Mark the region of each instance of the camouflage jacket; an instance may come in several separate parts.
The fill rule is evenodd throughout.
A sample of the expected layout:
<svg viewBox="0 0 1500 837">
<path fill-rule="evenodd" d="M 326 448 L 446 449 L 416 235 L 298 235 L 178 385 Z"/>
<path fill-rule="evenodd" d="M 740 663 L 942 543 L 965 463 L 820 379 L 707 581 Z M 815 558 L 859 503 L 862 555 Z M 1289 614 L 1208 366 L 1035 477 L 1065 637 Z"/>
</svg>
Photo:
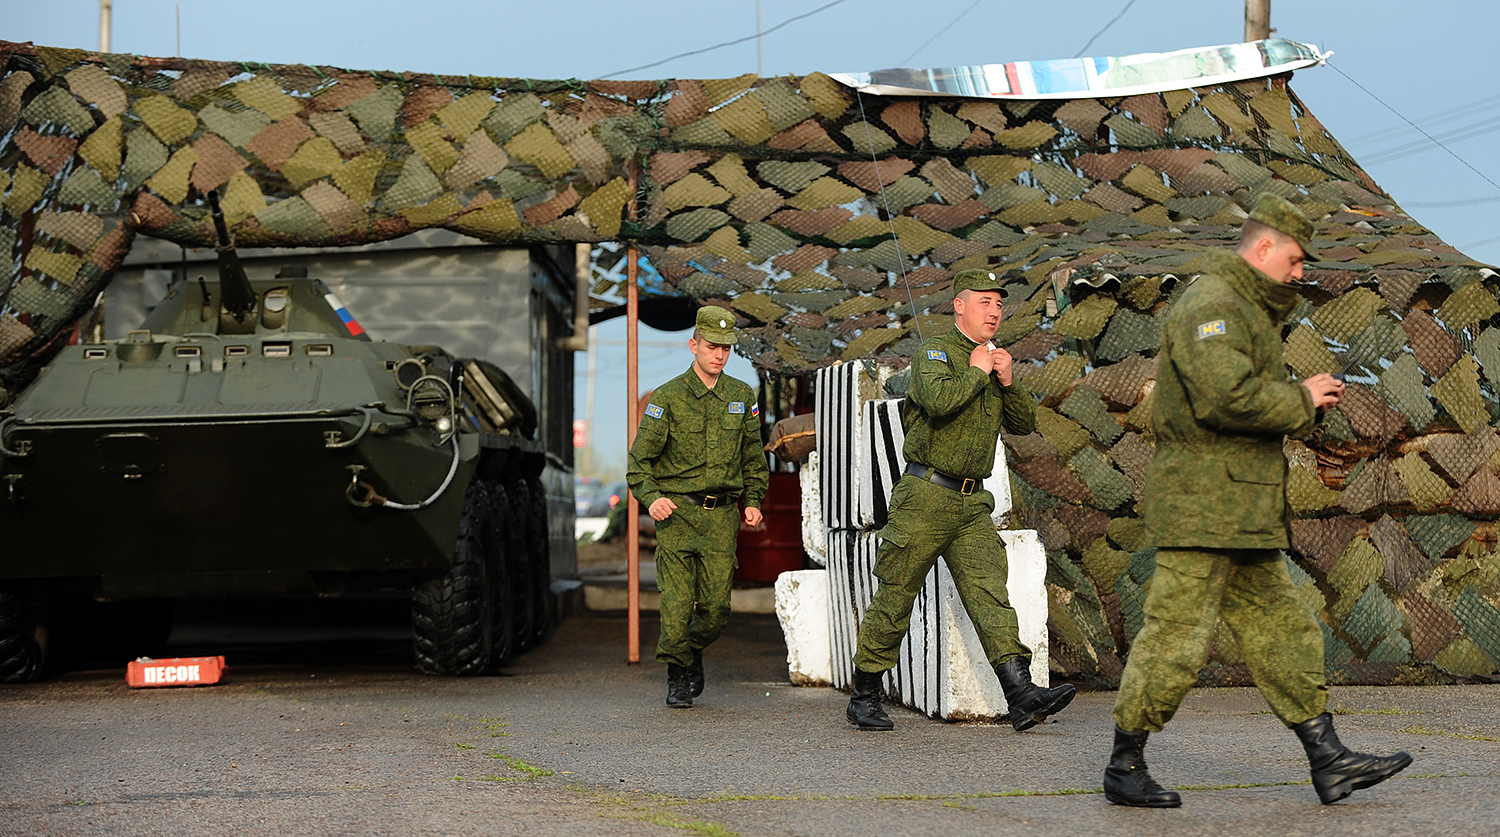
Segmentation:
<svg viewBox="0 0 1500 837">
<path fill-rule="evenodd" d="M 1230 250 L 1209 251 L 1205 273 L 1181 296 L 1166 317 L 1151 414 L 1157 444 L 1145 487 L 1144 516 L 1155 545 L 1167 547 L 1234 548 L 1285 548 L 1290 546 L 1285 491 L 1287 465 L 1283 453 L 1284 436 L 1305 436 L 1314 427 L 1315 413 L 1309 391 L 1291 379 L 1283 358 L 1281 325 L 1299 300 L 1294 287 L 1273 281 Z"/>
<path fill-rule="evenodd" d="M 768 487 L 769 470 L 761 436 L 758 401 L 750 385 L 722 373 L 712 389 L 706 387 L 692 368 L 653 391 L 628 457 L 626 479 L 637 500 L 646 507 L 665 494 L 708 492 L 744 496 L 747 507 L 759 507 Z"/>
<path fill-rule="evenodd" d="M 1030 393 L 1017 381 L 1007 388 L 1000 384 L 997 377 L 969 365 L 969 356 L 977 345 L 956 327 L 921 344 L 911 362 L 911 389 L 902 409 L 902 423 L 906 435 L 902 454 L 908 462 L 923 464 L 955 477 L 981 479 L 991 475 L 1000 429 L 1023 436 L 1035 429 L 1035 403 Z"/>
</svg>

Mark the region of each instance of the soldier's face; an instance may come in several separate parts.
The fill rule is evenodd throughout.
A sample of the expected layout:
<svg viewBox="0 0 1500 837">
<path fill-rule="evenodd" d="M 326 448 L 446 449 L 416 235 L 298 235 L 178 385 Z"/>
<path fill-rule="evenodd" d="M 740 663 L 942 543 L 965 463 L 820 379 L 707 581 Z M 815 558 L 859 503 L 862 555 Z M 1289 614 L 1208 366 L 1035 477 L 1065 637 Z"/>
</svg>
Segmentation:
<svg viewBox="0 0 1500 837">
<path fill-rule="evenodd" d="M 992 338 L 997 330 L 1002 317 L 1002 295 L 996 291 L 977 291 L 965 290 L 953 300 L 957 324 L 966 335 L 978 341 L 986 341 Z"/>
<path fill-rule="evenodd" d="M 1305 253 L 1295 239 L 1289 237 L 1267 235 L 1256 242 L 1250 262 L 1274 281 L 1285 284 L 1302 280 Z"/>
<path fill-rule="evenodd" d="M 713 343 L 705 339 L 689 338 L 689 347 L 695 358 L 694 363 L 701 371 L 712 377 L 719 375 L 722 371 L 732 348 L 731 345 Z"/>
</svg>

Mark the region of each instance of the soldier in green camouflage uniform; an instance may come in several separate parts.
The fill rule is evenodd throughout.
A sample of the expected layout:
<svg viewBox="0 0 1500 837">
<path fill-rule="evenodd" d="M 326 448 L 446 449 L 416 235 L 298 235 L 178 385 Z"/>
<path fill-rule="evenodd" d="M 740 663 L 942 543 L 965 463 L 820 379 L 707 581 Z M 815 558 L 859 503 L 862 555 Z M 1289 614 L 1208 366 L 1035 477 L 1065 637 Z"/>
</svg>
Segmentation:
<svg viewBox="0 0 1500 837">
<path fill-rule="evenodd" d="M 1015 729 L 1026 730 L 1071 701 L 1075 688 L 1039 689 L 1029 680 L 1030 650 L 1019 641 L 1016 615 L 1008 600 L 1006 551 L 993 522 L 994 498 L 981 484 L 992 471 L 1000 431 L 1026 435 L 1035 429 L 1035 405 L 1032 395 L 1012 377 L 1011 355 L 990 342 L 1002 317 L 1003 284 L 987 269 L 958 272 L 954 282 L 955 327 L 921 344 L 911 363 L 911 388 L 902 408 L 907 469 L 893 491 L 874 571 L 879 583 L 860 625 L 853 694 L 845 717 L 862 730 L 889 730 L 894 726 L 881 705 L 881 676 L 897 662 L 899 645 L 908 631 L 913 602 L 939 555 L 943 556 L 991 665 L 996 669 Z"/>
<path fill-rule="evenodd" d="M 1110 803 L 1146 807 L 1177 807 L 1181 797 L 1155 783 L 1146 768 L 1142 752 L 1148 733 L 1162 730 L 1207 662 L 1212 631 L 1221 617 L 1236 639 L 1256 684 L 1277 717 L 1304 741 L 1319 796 L 1326 804 L 1391 776 L 1411 761 L 1404 753 L 1384 758 L 1349 752 L 1339 744 L 1325 710 L 1327 699 L 1323 638 L 1316 617 L 1294 590 L 1281 550 L 1290 547 L 1283 439 L 1308 435 L 1323 409 L 1339 403 L 1344 383 L 1328 373 L 1292 382 L 1283 358 L 1281 326 L 1300 298 L 1290 283 L 1301 278 L 1303 261 L 1311 251 L 1312 224 L 1289 202 L 1269 194 L 1254 206 L 1236 251 L 1208 251 L 1204 272 L 1175 304 L 1165 322 L 1152 410 L 1156 447 L 1146 486 L 1143 517 L 1158 552 L 1145 608 L 1146 624 L 1132 645 L 1115 707 L 1115 745 L 1103 785 Z"/>
<path fill-rule="evenodd" d="M 668 665 L 668 706 L 687 708 L 704 689 L 702 651 L 720 636 L 729 619 L 732 576 L 737 565 L 736 550 L 740 498 L 744 499 L 744 522 L 753 527 L 761 522 L 760 506 L 769 481 L 756 396 L 750 385 L 721 373 L 736 338 L 733 314 L 721 307 L 707 306 L 698 311 L 694 336 L 688 342 L 695 359 L 690 369 L 654 390 L 627 460 L 627 482 L 638 501 L 657 522 L 656 572 L 660 599 L 661 630 L 656 659 Z"/>
</svg>

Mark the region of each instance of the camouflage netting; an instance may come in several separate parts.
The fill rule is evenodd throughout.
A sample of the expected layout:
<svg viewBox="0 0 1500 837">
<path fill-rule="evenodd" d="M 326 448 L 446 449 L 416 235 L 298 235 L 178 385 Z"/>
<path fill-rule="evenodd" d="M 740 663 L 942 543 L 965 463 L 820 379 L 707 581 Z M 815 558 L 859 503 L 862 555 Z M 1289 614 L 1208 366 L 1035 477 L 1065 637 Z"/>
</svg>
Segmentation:
<svg viewBox="0 0 1500 837">
<path fill-rule="evenodd" d="M 997 266 L 1012 276 L 1012 295 L 998 341 L 1011 348 L 1026 383 L 1042 400 L 1038 434 L 1008 442 L 1024 523 L 1039 530 L 1051 556 L 1053 658 L 1070 675 L 1107 682 L 1119 674 L 1154 565 L 1136 514 L 1152 443 L 1148 418 L 1161 314 L 1211 248 L 1229 246 L 1255 197 L 1273 190 L 1315 218 L 1320 261 L 1310 264 L 1303 303 L 1286 335 L 1287 359 L 1300 376 L 1354 366 L 1349 394 L 1318 439 L 1288 445 L 1296 541 L 1293 576 L 1324 622 L 1330 664 L 1345 681 L 1390 682 L 1491 675 L 1500 660 L 1500 560 L 1493 521 L 1500 512 L 1500 438 L 1492 425 L 1500 408 L 1500 332 L 1495 273 L 1446 245 L 1387 197 L 1287 87 L 1287 76 L 1123 98 L 1011 101 L 859 96 L 824 74 L 768 79 L 587 82 L 416 75 L 107 55 L 0 42 L 0 249 L 12 256 L 0 298 L 0 379 L 14 393 L 64 340 L 141 233 L 196 247 L 213 243 L 201 195 L 218 188 L 240 246 L 355 245 L 441 226 L 492 242 L 628 241 L 640 244 L 663 280 L 654 290 L 732 306 L 750 335 L 742 347 L 762 369 L 793 374 L 843 358 L 901 364 L 918 340 L 948 326 L 953 273 L 971 266 Z M 1221 683 L 1245 679 L 1233 637 L 1220 632 L 1208 677 Z M 596 306 L 620 295 L 619 285 L 602 278 L 593 288 Z"/>
</svg>

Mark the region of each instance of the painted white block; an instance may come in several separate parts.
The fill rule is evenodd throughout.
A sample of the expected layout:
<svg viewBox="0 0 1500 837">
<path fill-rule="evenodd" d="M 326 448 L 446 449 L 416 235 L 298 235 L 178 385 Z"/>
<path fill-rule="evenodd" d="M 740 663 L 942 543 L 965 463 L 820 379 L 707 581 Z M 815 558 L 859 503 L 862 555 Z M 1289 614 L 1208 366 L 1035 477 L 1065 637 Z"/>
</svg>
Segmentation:
<svg viewBox="0 0 1500 837">
<path fill-rule="evenodd" d="M 873 389 L 873 382 L 863 372 L 863 364 L 855 362 L 824 367 L 815 373 L 814 397 L 815 405 L 816 447 L 820 463 L 820 491 L 823 523 L 832 530 L 859 529 L 859 497 L 858 464 L 861 429 L 859 418 L 862 390 Z"/>
<path fill-rule="evenodd" d="M 832 659 L 828 617 L 829 605 L 828 572 L 824 570 L 802 570 L 780 573 L 775 583 L 775 610 L 782 628 L 788 652 L 789 679 L 795 685 L 830 685 L 832 681 Z"/>
<path fill-rule="evenodd" d="M 906 465 L 903 454 L 904 436 L 900 413 L 904 399 L 883 399 L 864 402 L 860 410 L 860 448 L 857 466 L 857 480 L 859 484 L 859 514 L 860 528 L 877 529 L 885 526 L 890 496 Z"/>
<path fill-rule="evenodd" d="M 887 692 L 903 705 L 938 719 L 996 721 L 1006 716 L 1009 709 L 945 563 L 939 560 L 914 603 L 909 631 L 901 646 L 897 665 L 886 676 Z M 872 575 L 878 540 L 873 533 L 829 532 L 829 625 L 834 686 L 847 689 L 852 682 L 858 626 L 879 583 Z M 1007 548 L 1008 568 L 1007 591 L 1017 615 L 1019 640 L 1032 651 L 1031 673 L 1034 684 L 1049 686 L 1045 552 L 1035 530 L 1000 531 Z"/>
<path fill-rule="evenodd" d="M 799 484 L 801 491 L 801 535 L 804 551 L 816 565 L 827 567 L 827 531 L 824 526 L 822 515 L 822 501 L 820 492 L 819 461 L 818 453 L 813 450 L 798 472 Z"/>
<path fill-rule="evenodd" d="M 1000 535 L 1007 547 L 1008 563 L 1007 588 L 1017 615 L 1020 642 L 1032 650 L 1031 672 L 1033 683 L 1042 686 L 1050 686 L 1050 668 L 1048 622 L 1048 600 L 1045 584 L 1047 561 L 1045 549 L 1036 530 L 1001 530 Z"/>
<path fill-rule="evenodd" d="M 1008 466 L 1003 440 L 997 440 L 996 452 L 991 474 L 983 482 L 984 488 L 993 495 L 995 503 L 992 520 L 998 529 L 1007 525 L 1013 504 Z"/>
<path fill-rule="evenodd" d="M 1008 714 L 1008 708 L 995 673 L 989 665 L 973 624 L 964 608 L 946 566 L 939 563 L 938 586 L 944 605 L 941 609 L 949 649 L 938 716 L 946 720 L 996 720 Z M 1030 672 L 1033 683 L 1044 687 L 1050 685 L 1047 624 L 1047 601 L 1045 587 L 1046 555 L 1035 530 L 1000 532 L 1007 547 L 1008 569 L 1007 590 L 1016 613 L 1021 643 L 1032 650 Z"/>
</svg>

